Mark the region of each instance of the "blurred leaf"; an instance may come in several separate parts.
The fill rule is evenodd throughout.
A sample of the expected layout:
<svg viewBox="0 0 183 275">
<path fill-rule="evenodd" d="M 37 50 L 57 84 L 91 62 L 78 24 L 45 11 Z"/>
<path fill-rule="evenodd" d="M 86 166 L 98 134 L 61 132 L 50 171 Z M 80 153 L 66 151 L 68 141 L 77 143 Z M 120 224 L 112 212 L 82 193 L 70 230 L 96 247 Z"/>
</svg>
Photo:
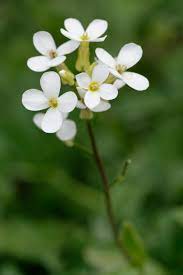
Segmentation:
<svg viewBox="0 0 183 275">
<path fill-rule="evenodd" d="M 85 233 L 74 224 L 70 225 L 60 222 L 52 220 L 42 221 L 37 222 L 33 221 L 20 220 L 8 221 L 0 224 L 0 253 L 11 256 L 18 257 L 19 259 L 34 260 L 40 262 L 46 266 L 50 270 L 56 272 L 62 270 L 62 266 L 61 261 L 59 258 L 60 252 L 64 246 L 68 235 L 73 236 L 71 235 L 77 236 L 81 239 L 85 238 Z"/>
<path fill-rule="evenodd" d="M 7 265 L 9 264 L 2 266 L 0 269 L 0 274 L 3 275 L 20 275 L 22 274 L 15 266 L 11 265 Z"/>
<path fill-rule="evenodd" d="M 183 207 L 179 207 L 173 210 L 172 211 L 172 215 L 176 222 L 182 226 L 183 228 Z"/>
<path fill-rule="evenodd" d="M 144 265 L 147 257 L 142 239 L 140 237 L 133 225 L 126 222 L 125 221 L 122 228 L 122 232 L 120 234 L 120 240 L 122 241 L 124 249 L 125 249 L 127 253 L 130 258 L 131 262 L 136 266 L 142 268 Z"/>
</svg>

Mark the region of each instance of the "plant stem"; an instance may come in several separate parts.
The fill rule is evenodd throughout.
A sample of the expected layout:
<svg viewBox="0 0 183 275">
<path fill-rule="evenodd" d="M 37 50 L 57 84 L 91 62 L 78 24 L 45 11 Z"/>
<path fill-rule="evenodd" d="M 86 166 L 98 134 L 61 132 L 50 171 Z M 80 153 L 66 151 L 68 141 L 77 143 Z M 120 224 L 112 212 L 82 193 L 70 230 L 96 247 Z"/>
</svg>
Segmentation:
<svg viewBox="0 0 183 275">
<path fill-rule="evenodd" d="M 105 199 L 106 206 L 108 218 L 110 223 L 114 239 L 114 242 L 115 240 L 117 246 L 126 258 L 129 259 L 128 255 L 127 255 L 125 249 L 124 251 L 123 245 L 121 240 L 119 240 L 118 234 L 118 230 L 114 215 L 113 210 L 110 192 L 110 186 L 108 178 L 106 174 L 102 159 L 101 159 L 97 146 L 94 134 L 91 123 L 88 119 L 87 124 L 87 128 L 91 143 L 94 157 L 102 180 L 103 187 Z"/>
<path fill-rule="evenodd" d="M 93 154 L 93 152 L 88 149 L 88 148 L 81 144 L 74 142 L 74 146 L 78 149 L 82 151 L 88 155 L 88 156 L 92 156 Z"/>
</svg>

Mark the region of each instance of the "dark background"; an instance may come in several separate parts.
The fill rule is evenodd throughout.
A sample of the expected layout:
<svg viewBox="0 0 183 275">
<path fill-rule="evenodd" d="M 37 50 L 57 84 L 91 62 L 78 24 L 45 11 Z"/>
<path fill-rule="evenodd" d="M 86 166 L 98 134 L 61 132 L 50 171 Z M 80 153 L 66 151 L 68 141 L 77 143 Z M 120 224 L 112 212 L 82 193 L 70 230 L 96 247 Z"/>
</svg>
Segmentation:
<svg viewBox="0 0 183 275">
<path fill-rule="evenodd" d="M 183 67 L 183 5 L 181 0 L 115 0 L 111 1 L 101 0 L 86 1 L 70 0 L 18 0 L 0 0 L 0 51 L 1 55 L 0 90 L 0 275 L 58 274 L 79 275 L 91 274 L 138 275 L 138 271 L 125 263 L 113 244 L 103 202 L 101 183 L 93 160 L 75 148 L 68 148 L 53 135 L 46 135 L 35 127 L 32 122 L 33 113 L 25 110 L 21 104 L 22 93 L 29 88 L 39 88 L 40 73 L 31 72 L 26 65 L 26 59 L 37 54 L 32 43 L 32 34 L 42 29 L 52 33 L 58 45 L 66 40 L 59 32 L 65 18 L 75 17 L 82 21 L 85 26 L 95 18 L 106 19 L 109 23 L 108 36 L 105 42 L 98 44 L 92 44 L 92 50 L 99 45 L 115 55 L 124 43 L 133 42 L 143 45 L 144 57 L 133 70 L 147 76 L 150 81 L 150 87 L 147 91 L 139 93 L 125 87 L 121 90 L 118 98 L 114 101 L 110 111 L 95 116 L 94 124 L 97 141 L 106 165 L 109 177 L 112 181 L 127 158 L 132 159 L 125 182 L 111 188 L 117 218 L 119 223 L 123 220 L 133 223 L 144 241 L 149 258 L 145 275 L 160 275 L 164 274 L 183 275 L 183 210 L 182 206 L 183 192 L 183 129 L 182 125 L 183 115 L 183 93 L 182 89 Z M 77 142 L 89 146 L 85 123 L 81 120 L 78 124 Z M 67 61 L 73 69 L 76 57 L 76 52 L 68 57 Z M 78 121 L 78 110 L 71 116 Z"/>
</svg>

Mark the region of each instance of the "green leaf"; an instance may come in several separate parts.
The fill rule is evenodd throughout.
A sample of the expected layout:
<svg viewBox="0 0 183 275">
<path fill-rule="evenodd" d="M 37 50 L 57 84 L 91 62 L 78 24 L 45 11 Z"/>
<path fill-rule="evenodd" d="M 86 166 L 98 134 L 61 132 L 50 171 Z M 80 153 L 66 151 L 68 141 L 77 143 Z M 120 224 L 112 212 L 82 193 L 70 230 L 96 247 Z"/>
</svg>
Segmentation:
<svg viewBox="0 0 183 275">
<path fill-rule="evenodd" d="M 133 225 L 125 222 L 123 225 L 122 231 L 120 236 L 120 240 L 122 241 L 124 248 L 126 251 L 133 265 L 139 267 L 143 267 L 144 264 L 146 260 L 147 255 L 146 254 L 143 242 L 141 238 Z"/>
</svg>

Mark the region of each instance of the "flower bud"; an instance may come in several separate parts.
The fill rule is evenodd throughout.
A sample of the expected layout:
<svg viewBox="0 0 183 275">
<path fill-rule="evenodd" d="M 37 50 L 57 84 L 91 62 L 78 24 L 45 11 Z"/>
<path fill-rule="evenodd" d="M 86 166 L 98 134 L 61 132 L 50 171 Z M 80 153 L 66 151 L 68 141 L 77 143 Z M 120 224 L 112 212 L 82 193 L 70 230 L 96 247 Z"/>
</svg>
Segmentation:
<svg viewBox="0 0 183 275">
<path fill-rule="evenodd" d="M 64 63 L 60 64 L 57 68 L 57 69 L 64 85 L 68 85 L 73 86 L 75 83 L 75 79 L 74 81 L 75 77 L 73 73 L 72 73 L 66 65 L 67 64 Z"/>
</svg>

